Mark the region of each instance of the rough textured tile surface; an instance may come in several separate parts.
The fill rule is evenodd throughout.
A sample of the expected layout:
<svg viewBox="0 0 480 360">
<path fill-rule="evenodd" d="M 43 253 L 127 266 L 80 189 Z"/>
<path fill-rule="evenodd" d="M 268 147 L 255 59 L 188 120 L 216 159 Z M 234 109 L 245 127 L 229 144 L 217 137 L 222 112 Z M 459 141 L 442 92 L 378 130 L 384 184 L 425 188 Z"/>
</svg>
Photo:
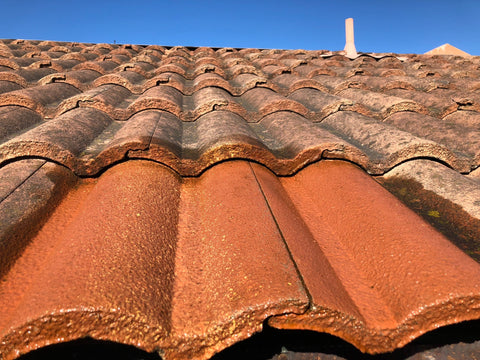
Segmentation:
<svg viewBox="0 0 480 360">
<path fill-rule="evenodd" d="M 363 54 L 349 59 L 341 52 L 321 51 L 199 48 L 0 40 L 0 354 L 5 360 L 53 343 L 88 337 L 132 345 L 170 359 L 205 359 L 263 329 L 265 323 L 284 329 L 305 329 L 334 334 L 368 353 L 389 352 L 438 327 L 480 317 L 480 223 L 479 219 L 480 139 L 480 60 L 476 57 L 381 54 Z"/>
<path fill-rule="evenodd" d="M 381 177 L 377 178 L 386 188 L 421 215 L 426 221 L 430 223 L 443 233 L 462 250 L 478 262 L 480 262 L 480 191 L 480 179 L 473 174 L 469 176 L 465 176 L 440 164 L 426 160 L 414 160 L 400 165 Z"/>
<path fill-rule="evenodd" d="M 0 275 L 4 276 L 20 255 L 32 236 L 39 230 L 64 195 L 76 180 L 74 175 L 64 168 L 55 164 L 36 159 L 34 160 L 22 160 L 6 165 L 0 169 L 0 246 L 1 250 L 0 261 L 1 266 Z"/>
<path fill-rule="evenodd" d="M 331 329 L 338 329 L 342 336 L 364 351 L 375 352 L 384 352 L 406 343 L 413 337 L 432 329 L 427 323 L 433 320 L 438 325 L 465 320 L 478 311 L 476 305 L 480 283 L 473 279 L 478 279 L 480 269 L 477 263 L 467 257 L 445 238 L 436 232 L 366 175 L 352 166 L 336 162 L 322 162 L 310 166 L 293 177 L 280 180 L 304 222 L 306 235 L 312 238 L 309 243 L 325 254 L 348 295 L 343 301 L 351 303 L 351 309 L 345 311 L 343 305 L 338 311 L 324 300 L 325 290 L 320 287 L 315 291 L 311 291 L 313 306 L 305 315 L 298 317 L 289 315 L 284 318 L 272 318 L 270 323 L 280 327 L 321 330 L 333 333 Z M 297 262 L 300 272 L 304 275 L 303 266 L 309 270 L 319 264 L 310 262 L 315 248 L 307 252 L 304 245 L 298 244 L 297 232 L 286 238 L 295 260 L 297 251 L 303 253 Z M 315 271 L 313 275 L 303 277 L 307 287 L 311 281 L 318 286 L 318 273 L 323 271 Z M 433 282 L 432 274 L 443 274 Z M 278 196 L 279 191 L 272 191 L 273 196 Z M 462 262 L 462 270 L 457 268 Z"/>
<path fill-rule="evenodd" d="M 344 162 L 327 161 L 312 165 L 292 177 L 279 178 L 263 166 L 241 161 L 226 162 L 215 166 L 197 178 L 181 178 L 171 170 L 153 162 L 132 161 L 110 168 L 98 180 L 82 179 L 57 207 L 14 264 L 3 264 L 8 268 L 0 288 L 0 304 L 4 310 L 0 319 L 1 352 L 6 360 L 48 344 L 81 338 L 86 336 L 133 345 L 148 351 L 159 351 L 167 359 L 206 358 L 261 329 L 265 320 L 275 327 L 316 330 L 336 335 L 371 353 L 389 351 L 438 326 L 478 318 L 480 297 L 480 266 L 416 216 L 360 169 Z M 26 171 L 38 164 L 29 162 Z"/>
<path fill-rule="evenodd" d="M 0 320 L 2 343 L 1 351 L 5 358 L 54 342 L 88 336 L 136 345 L 149 351 L 161 348 L 168 358 L 205 357 L 261 329 L 263 321 L 270 315 L 304 311 L 309 301 L 278 229 L 248 163 L 227 163 L 219 165 L 199 178 L 182 180 L 178 175 L 158 164 L 141 162 L 130 162 L 114 167 L 94 182 L 86 181 L 68 195 L 10 271 L 0 291 L 3 311 Z"/>
<path fill-rule="evenodd" d="M 327 129 L 340 139 L 337 146 L 357 147 L 362 151 L 338 156 L 356 163 L 372 174 L 382 174 L 403 161 L 421 157 L 436 159 L 463 173 L 469 172 L 480 165 L 478 130 L 480 110 L 478 59 L 474 56 L 467 59 L 452 56 L 412 55 L 360 55 L 355 59 L 345 58 L 343 54 L 324 51 L 300 51 L 248 49 L 174 48 L 113 45 L 98 46 L 89 44 L 38 45 L 26 40 L 23 45 L 15 44 L 8 40 L 0 40 L 2 47 L 0 59 L 0 134 L 0 161 L 38 155 L 34 143 L 24 142 L 23 134 L 34 127 L 41 127 L 44 120 L 56 120 L 70 112 L 85 108 L 99 110 L 115 122 L 131 122 L 136 114 L 148 110 L 167 111 L 183 122 L 196 122 L 208 114 L 231 112 L 250 124 L 262 122 L 267 116 L 282 117 L 281 112 L 295 113 L 309 122 L 337 122 L 331 116 L 347 119 L 341 115 L 350 113 L 362 115 L 345 127 L 341 124 Z M 261 152 L 239 151 L 229 157 L 246 158 L 265 165 L 279 175 L 290 175 L 299 170 L 298 162 L 283 163 L 269 147 L 266 139 Z M 67 166 L 78 175 L 95 175 L 117 160 L 97 159 L 93 155 L 85 161 L 80 154 L 73 154 L 63 160 L 53 154 L 42 154 L 47 158 Z M 180 175 L 197 175 L 211 165 L 211 161 L 185 166 L 183 153 L 190 154 L 192 144 L 179 137 L 175 139 L 182 151 L 178 152 L 174 167 Z M 135 153 L 136 158 L 142 157 L 172 166 L 171 160 L 163 156 L 169 149 L 163 151 Z M 228 145 L 243 149 L 250 145 L 241 138 L 236 138 L 219 147 L 219 152 L 229 153 Z M 327 156 L 318 150 L 310 152 L 302 162 L 301 167 Z M 109 142 L 115 142 L 115 129 L 101 135 L 102 144 L 111 149 Z M 358 136 L 362 130 L 375 123 L 372 136 Z M 58 148 L 59 138 L 49 138 L 44 147 Z M 302 151 L 306 146 L 298 136 L 293 147 Z M 4 148 L 7 135 L 16 149 L 13 154 L 10 147 Z M 100 115 L 91 113 L 87 116 L 95 123 Z M 410 141 L 400 130 L 417 137 Z M 292 160 L 306 154 L 291 153 Z M 131 149 L 124 143 L 126 158 Z M 84 141 L 95 142 L 95 138 L 86 137 Z M 455 141 L 463 134 L 465 142 Z M 26 57 L 34 50 L 36 57 Z M 201 158 L 201 148 L 195 149 Z M 29 48 L 20 52 L 19 46 Z"/>
</svg>

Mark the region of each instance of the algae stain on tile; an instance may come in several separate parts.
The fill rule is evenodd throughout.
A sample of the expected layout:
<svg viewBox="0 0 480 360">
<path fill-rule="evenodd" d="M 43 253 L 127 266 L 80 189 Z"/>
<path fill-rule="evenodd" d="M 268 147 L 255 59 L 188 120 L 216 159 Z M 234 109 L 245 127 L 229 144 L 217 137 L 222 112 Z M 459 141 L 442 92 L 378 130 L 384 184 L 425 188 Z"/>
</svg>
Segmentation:
<svg viewBox="0 0 480 360">
<path fill-rule="evenodd" d="M 443 198 L 432 191 L 426 189 L 419 183 L 413 180 L 401 177 L 383 178 L 380 177 L 376 179 L 379 183 L 411 209 L 419 215 L 432 226 L 440 232 L 459 248 L 476 261 L 480 263 L 480 220 L 473 217 L 466 212 L 459 206 Z"/>
</svg>

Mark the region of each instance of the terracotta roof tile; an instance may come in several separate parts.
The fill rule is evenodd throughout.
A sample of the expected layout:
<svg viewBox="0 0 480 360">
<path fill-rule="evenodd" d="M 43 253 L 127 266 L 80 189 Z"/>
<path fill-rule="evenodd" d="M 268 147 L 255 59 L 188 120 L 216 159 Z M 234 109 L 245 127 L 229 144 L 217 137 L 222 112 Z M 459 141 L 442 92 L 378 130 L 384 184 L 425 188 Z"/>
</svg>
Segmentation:
<svg viewBox="0 0 480 360">
<path fill-rule="evenodd" d="M 321 121 L 330 115 L 339 111 L 355 111 L 362 114 L 368 115 L 372 115 L 368 108 L 354 101 L 334 95 L 306 86 L 291 93 L 287 98 L 295 100 L 300 103 L 305 105 L 314 114 L 309 116 L 315 120 L 313 121 Z"/>
<path fill-rule="evenodd" d="M 4 93 L 22 89 L 23 86 L 20 84 L 16 83 L 16 80 L 18 79 L 12 79 L 13 81 L 8 81 L 12 78 L 6 78 L 9 80 L 0 80 L 0 93 Z"/>
<path fill-rule="evenodd" d="M 382 119 L 387 117 L 396 112 L 405 111 L 427 114 L 427 110 L 424 106 L 414 101 L 409 100 L 371 91 L 360 89 L 348 88 L 337 93 L 337 95 L 350 99 L 367 106 L 373 111 Z"/>
<path fill-rule="evenodd" d="M 0 306 L 0 351 L 6 360 L 48 344 L 85 337 L 115 341 L 162 353 L 165 359 L 209 358 L 215 353 L 261 330 L 264 324 L 287 329 L 305 329 L 334 334 L 368 353 L 388 352 L 439 326 L 480 318 L 479 188 L 480 132 L 479 59 L 449 56 L 364 54 L 350 60 L 340 52 L 292 50 L 224 49 L 2 40 L 0 44 L 0 265 Z M 376 183 L 369 174 L 414 210 L 419 216 Z"/>
<path fill-rule="evenodd" d="M 56 106 L 63 100 L 78 94 L 79 90 L 70 85 L 63 83 L 59 83 L 57 84 L 48 84 L 1 94 L 0 97 L 0 106 L 4 106 L 15 105 L 27 108 L 36 111 L 37 113 L 45 118 L 53 118 L 56 111 Z"/>
<path fill-rule="evenodd" d="M 348 298 L 336 297 L 337 301 L 353 302 L 347 316 L 337 315 L 340 322 L 351 322 L 352 318 L 361 319 L 362 325 L 350 323 L 351 328 L 343 327 L 343 336 L 365 351 L 387 351 L 391 346 L 385 338 L 394 338 L 397 346 L 409 341 L 413 332 L 422 331 L 418 328 L 421 316 L 414 318 L 422 312 L 426 318 L 432 316 L 441 323 L 441 318 L 448 319 L 465 316 L 463 306 L 469 308 L 472 290 L 480 285 L 472 283 L 472 278 L 477 278 L 478 264 L 470 259 L 462 267 L 462 275 L 458 274 L 457 263 L 466 256 L 448 241 L 436 233 L 409 210 L 383 194 L 384 190 L 355 168 L 334 162 L 323 162 L 309 167 L 292 178 L 280 179 L 283 185 L 308 229 L 305 233 L 315 238 L 319 248 L 324 253 L 346 291 Z M 270 323 L 275 326 L 326 331 L 326 327 L 335 327 L 335 309 L 331 304 L 325 306 L 325 288 L 320 288 L 312 294 L 313 309 L 300 317 L 292 315 L 271 319 Z M 316 250 L 306 251 L 303 245 L 290 243 L 299 241 L 299 236 L 292 232 L 292 241 L 286 238 L 301 273 L 304 274 L 303 266 L 310 267 L 319 265 L 309 265 L 317 258 L 311 254 Z M 323 271 L 315 270 L 310 280 L 305 273 L 303 277 L 308 289 L 311 281 L 318 287 L 318 273 Z M 452 284 L 461 285 L 457 288 L 461 293 L 456 300 L 452 298 Z M 458 313 L 452 313 L 452 309 L 444 306 L 452 301 L 459 304 Z M 441 273 L 443 277 L 432 284 L 431 273 Z M 296 258 L 296 251 L 302 252 L 305 260 Z M 356 342 L 357 337 L 364 338 L 368 345 Z M 332 314 L 325 314 L 325 307 L 334 310 Z M 344 203 L 338 208 L 338 199 L 345 199 Z M 427 263 L 429 267 L 418 268 L 418 264 Z M 356 241 L 351 241 L 354 232 Z M 394 278 L 403 280 L 391 282 Z M 329 175 L 321 176 L 322 171 Z"/>
<path fill-rule="evenodd" d="M 32 125 L 36 123 L 40 123 L 42 121 L 42 117 L 37 113 L 32 110 L 19 106 L 2 106 L 0 109 L 0 138 L 5 141 L 8 137 L 21 131 L 26 129 Z"/>
<path fill-rule="evenodd" d="M 405 163 L 395 168 L 384 176 L 385 179 L 400 177 L 405 177 L 421 183 L 424 188 L 437 194 L 455 204 L 460 206 L 474 218 L 480 219 L 480 202 L 476 200 L 480 199 L 480 183 L 460 174 L 452 169 L 446 169 L 440 164 L 434 162 L 423 160 L 416 160 L 411 162 Z M 430 176 L 421 176 L 426 172 Z"/>
<path fill-rule="evenodd" d="M 98 86 L 106 84 L 114 84 L 122 86 L 127 89 L 132 93 L 141 94 L 143 91 L 143 83 L 145 80 L 145 76 L 135 71 L 124 71 L 113 74 L 103 75 L 95 80 L 94 86 Z"/>
<path fill-rule="evenodd" d="M 22 87 L 27 87 L 27 84 L 32 85 L 36 84 L 36 82 L 42 78 L 56 72 L 52 69 L 47 67 L 46 68 L 26 69 L 20 69 L 14 72 L 8 72 L 2 73 L 2 80 L 6 80 L 16 82 L 24 86 Z"/>
<path fill-rule="evenodd" d="M 51 342 L 53 337 L 68 340 L 88 335 L 136 345 L 149 351 L 160 346 L 167 358 L 207 357 L 259 329 L 266 318 L 270 317 L 269 323 L 279 327 L 312 329 L 333 333 L 370 352 L 387 351 L 439 325 L 478 317 L 475 306 L 466 310 L 480 290 L 479 276 L 480 267 L 393 198 L 367 175 L 354 166 L 337 162 L 323 162 L 310 166 L 293 177 L 279 179 L 264 167 L 243 162 L 229 162 L 214 167 L 198 178 L 182 178 L 162 166 L 145 162 L 127 162 L 108 171 L 96 181 L 84 180 L 71 191 L 8 272 L 1 288 L 3 308 L 8 310 L 0 320 L 4 342 L 2 353 L 9 359 L 14 349 L 23 352 Z M 46 162 L 37 161 L 23 165 L 30 182 L 34 181 L 30 173 Z M 3 170 L 18 183 L 22 174 L 7 166 Z M 443 274 L 432 285 L 431 272 Z M 338 197 L 349 200 L 341 207 L 336 207 Z M 352 231 L 363 241 L 350 241 Z M 30 189 L 48 189 L 34 183 Z M 418 264 L 428 264 L 424 271 L 419 271 Z M 28 331 L 32 327 L 40 328 L 39 332 Z"/>
<path fill-rule="evenodd" d="M 98 72 L 91 70 L 73 70 L 66 73 L 59 72 L 48 75 L 42 78 L 38 82 L 38 84 L 43 85 L 56 82 L 64 82 L 69 84 L 73 86 L 81 91 L 85 91 L 92 87 L 92 82 L 100 76 L 101 76 Z"/>
<path fill-rule="evenodd" d="M 2 216 L 0 222 L 1 264 L 0 275 L 4 276 L 14 264 L 21 255 L 23 250 L 33 236 L 47 220 L 56 205 L 75 179 L 73 175 L 63 167 L 38 159 L 22 160 L 5 165 L 0 171 L 2 182 L 0 189 L 0 209 Z"/>
<path fill-rule="evenodd" d="M 452 166 L 463 172 L 468 172 L 470 168 L 475 168 L 480 165 L 479 158 L 479 135 L 474 126 L 464 126 L 460 123 L 449 121 L 449 117 L 442 120 L 429 116 L 419 114 L 397 113 L 386 119 L 385 122 L 393 125 L 398 128 L 425 139 L 429 139 L 439 144 L 443 144 L 450 149 L 454 149 L 450 156 L 451 160 L 443 159 Z M 456 162 L 455 158 L 473 159 L 473 162 L 469 161 L 465 163 L 466 167 L 460 166 L 455 166 L 452 162 L 452 160 Z M 457 118 L 461 118 L 463 112 L 458 112 Z M 467 118 L 475 114 L 467 112 Z M 417 126 L 421 122 L 424 126 Z"/>
</svg>

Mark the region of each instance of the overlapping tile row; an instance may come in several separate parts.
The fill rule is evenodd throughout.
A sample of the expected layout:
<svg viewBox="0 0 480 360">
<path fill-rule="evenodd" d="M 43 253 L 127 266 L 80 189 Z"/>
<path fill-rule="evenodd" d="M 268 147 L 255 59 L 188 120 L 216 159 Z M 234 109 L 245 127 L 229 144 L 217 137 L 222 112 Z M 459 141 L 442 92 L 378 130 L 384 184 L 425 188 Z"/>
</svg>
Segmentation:
<svg viewBox="0 0 480 360">
<path fill-rule="evenodd" d="M 133 345 L 148 351 L 157 351 L 166 359 L 204 359 L 261 329 L 265 321 L 274 327 L 316 330 L 336 335 L 371 353 L 386 352 L 404 344 L 423 333 L 443 325 L 480 317 L 480 266 L 410 211 L 358 167 L 341 161 L 324 161 L 310 165 L 291 177 L 278 177 L 262 165 L 241 161 L 232 161 L 215 165 L 198 177 L 183 178 L 163 165 L 144 161 L 131 161 L 114 166 L 96 179 L 78 179 L 61 166 L 38 160 L 20 160 L 1 169 L 5 185 L 0 188 L 2 196 L 20 209 L 16 214 L 26 228 L 29 214 L 21 215 L 22 202 L 37 199 L 37 211 L 54 206 L 50 217 L 36 233 L 29 234 L 31 241 L 27 247 L 7 236 L 1 240 L 15 254 L 15 263 L 5 261 L 9 255 L 1 251 L 3 280 L 0 285 L 0 352 L 5 360 L 39 347 L 88 336 Z M 59 203 L 59 196 L 65 193 L 65 199 Z"/>
<path fill-rule="evenodd" d="M 419 158 L 432 158 L 462 173 L 469 173 L 480 165 L 480 151 L 478 126 L 480 117 L 480 60 L 475 57 L 468 58 L 415 55 L 362 55 L 353 60 L 336 53 L 324 51 L 192 48 L 176 47 L 68 43 L 3 40 L 0 47 L 0 163 L 27 157 L 45 158 L 63 164 L 79 175 L 94 175 L 115 163 L 130 158 L 152 159 L 173 168 L 182 175 L 197 175 L 213 164 L 229 158 L 247 159 L 263 164 L 279 175 L 293 174 L 306 165 L 323 158 L 345 159 L 354 162 L 373 174 L 382 174 L 404 161 Z M 464 141 L 457 142 L 464 134 L 468 134 Z"/>
<path fill-rule="evenodd" d="M 0 318 L 0 353 L 7 359 L 41 346 L 86 336 L 122 342 L 160 353 L 167 359 L 205 358 L 261 329 L 265 321 L 274 327 L 313 330 L 332 333 L 371 353 L 389 351 L 438 326 L 480 317 L 480 267 L 353 165 L 323 159 L 349 160 L 385 182 L 411 180 L 465 211 L 474 226 L 479 226 L 480 102 L 480 59 L 410 55 L 362 55 L 354 60 L 326 51 L 191 48 L 3 40 L 0 44 L 0 200 L 2 218 L 0 222 L 0 300 L 3 312 Z"/>
</svg>

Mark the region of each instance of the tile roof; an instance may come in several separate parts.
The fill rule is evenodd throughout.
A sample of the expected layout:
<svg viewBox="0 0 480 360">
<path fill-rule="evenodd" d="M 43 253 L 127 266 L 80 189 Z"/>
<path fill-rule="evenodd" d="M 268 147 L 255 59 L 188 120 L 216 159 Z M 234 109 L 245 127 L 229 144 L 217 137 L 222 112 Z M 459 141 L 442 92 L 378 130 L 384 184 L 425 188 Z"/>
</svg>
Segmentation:
<svg viewBox="0 0 480 360">
<path fill-rule="evenodd" d="M 355 60 L 327 51 L 193 48 L 4 40 L 0 42 L 0 216 L 1 277 L 0 352 L 6 360 L 46 345 L 86 337 L 115 341 L 162 353 L 165 359 L 206 358 L 262 329 L 265 324 L 282 329 L 305 329 L 334 334 L 368 353 L 388 352 L 439 326 L 480 318 L 480 179 L 480 96 L 480 59 L 475 57 L 380 54 L 360 54 Z M 430 218 L 448 223 L 448 230 L 462 228 L 460 239 L 448 238 L 428 224 Z M 409 205 L 423 204 L 424 220 L 382 187 L 379 182 Z"/>
</svg>

